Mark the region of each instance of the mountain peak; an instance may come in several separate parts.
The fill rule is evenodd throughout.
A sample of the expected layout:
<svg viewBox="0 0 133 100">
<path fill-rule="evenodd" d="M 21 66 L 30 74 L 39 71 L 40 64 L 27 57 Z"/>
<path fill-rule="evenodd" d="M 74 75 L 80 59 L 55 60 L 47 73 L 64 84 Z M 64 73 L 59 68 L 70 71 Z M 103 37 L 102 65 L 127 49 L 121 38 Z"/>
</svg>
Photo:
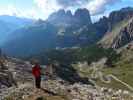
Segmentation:
<svg viewBox="0 0 133 100">
<path fill-rule="evenodd" d="M 80 25 L 85 25 L 93 23 L 91 21 L 91 20 L 89 11 L 87 9 L 83 8 L 84 9 L 77 9 L 74 15 L 72 13 L 70 10 L 65 11 L 64 9 L 60 9 L 60 10 L 50 15 L 48 19 L 47 18 L 48 22 L 53 23 L 57 25 L 57 24 L 62 25 L 67 25 L 65 24 L 70 25 L 73 23 Z"/>
<path fill-rule="evenodd" d="M 86 22 L 91 23 L 92 23 L 91 20 L 90 16 L 90 12 L 85 8 L 79 8 L 81 9 L 77 9 L 74 15 L 74 17 L 79 19 L 84 23 L 88 23 Z"/>
<path fill-rule="evenodd" d="M 90 15 L 89 10 L 88 10 L 85 8 L 80 8 L 75 11 L 75 15 L 82 14 L 86 14 Z"/>
<path fill-rule="evenodd" d="M 129 19 L 133 17 L 133 8 L 129 7 L 125 8 L 123 8 L 117 11 L 113 11 L 109 16 L 110 27 L 111 26 L 113 26 L 117 23 L 121 22 L 121 21 Z M 112 27 L 109 28 L 112 29 Z"/>
<path fill-rule="evenodd" d="M 64 23 L 65 19 L 68 19 L 72 17 L 72 14 L 70 10 L 68 11 L 63 10 L 65 9 L 60 9 L 60 10 L 51 14 L 47 20 L 51 23 L 55 23 L 56 24 L 58 22 L 62 22 L 63 21 Z"/>
<path fill-rule="evenodd" d="M 112 47 L 115 48 L 119 48 L 131 42 L 132 40 L 133 42 L 133 30 L 132 32 L 133 28 L 133 19 L 131 19 L 130 21 L 129 19 L 127 26 L 126 26 L 120 30 L 119 34 L 117 35 L 112 44 Z"/>
<path fill-rule="evenodd" d="M 121 11 L 133 11 L 133 8 L 131 7 L 125 7 L 127 8 L 122 8 Z"/>
<path fill-rule="evenodd" d="M 65 10 L 63 9 L 61 9 L 56 13 L 61 16 L 66 14 Z"/>
<path fill-rule="evenodd" d="M 66 15 L 70 17 L 72 17 L 73 16 L 71 11 L 69 9 L 67 12 L 66 10 Z"/>
</svg>

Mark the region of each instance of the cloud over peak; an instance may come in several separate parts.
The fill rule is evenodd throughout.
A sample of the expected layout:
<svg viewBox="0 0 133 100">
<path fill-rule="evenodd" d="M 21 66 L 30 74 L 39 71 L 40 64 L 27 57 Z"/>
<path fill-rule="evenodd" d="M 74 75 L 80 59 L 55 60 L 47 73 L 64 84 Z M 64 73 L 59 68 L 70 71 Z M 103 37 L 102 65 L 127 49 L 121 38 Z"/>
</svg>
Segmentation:
<svg viewBox="0 0 133 100">
<path fill-rule="evenodd" d="M 66 6 L 66 8 L 71 7 L 82 6 L 82 5 L 87 3 L 91 0 L 56 0 L 58 4 L 65 8 Z"/>
<path fill-rule="evenodd" d="M 91 15 L 96 15 L 103 14 L 106 10 L 108 6 L 111 6 L 118 2 L 121 2 L 121 0 L 91 0 L 86 6 L 86 8 L 90 11 Z"/>
<path fill-rule="evenodd" d="M 78 8 L 86 8 L 90 11 L 91 15 L 96 15 L 103 14 L 106 10 L 108 6 L 111 6 L 118 2 L 123 1 L 121 0 L 34 0 L 34 1 L 37 5 L 40 9 L 41 7 L 42 12 L 47 15 L 51 14 L 51 13 L 60 9 L 63 8 L 67 10 L 70 9 L 68 10 L 74 11 Z"/>
</svg>

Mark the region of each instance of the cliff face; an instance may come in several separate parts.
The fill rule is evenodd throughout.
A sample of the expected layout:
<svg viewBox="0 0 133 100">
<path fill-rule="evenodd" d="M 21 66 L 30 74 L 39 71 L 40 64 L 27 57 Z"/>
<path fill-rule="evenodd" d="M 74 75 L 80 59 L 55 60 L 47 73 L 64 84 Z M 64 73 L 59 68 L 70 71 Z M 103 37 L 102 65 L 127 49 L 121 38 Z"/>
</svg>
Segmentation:
<svg viewBox="0 0 133 100">
<path fill-rule="evenodd" d="M 5 89 L 13 86 L 17 86 L 17 83 L 18 81 L 21 82 L 32 79 L 31 72 L 31 65 L 26 62 L 24 62 L 24 61 L 13 58 L 11 58 L 7 57 L 4 61 L 3 65 L 0 61 L 0 92 L 1 90 L 1 89 Z M 0 59 L 1 61 L 1 57 Z"/>
<path fill-rule="evenodd" d="M 105 16 L 98 21 L 99 22 L 94 23 L 94 25 L 100 35 L 102 36 L 107 32 L 109 28 L 109 25 L 108 18 Z"/>
<path fill-rule="evenodd" d="M 71 26 L 75 25 L 73 26 L 78 25 L 85 25 L 92 24 L 89 11 L 86 9 L 78 9 L 73 15 L 72 12 L 68 10 L 69 11 L 66 11 L 62 9 L 50 15 L 48 19 L 47 20 L 48 22 L 53 24 L 57 26 Z"/>
<path fill-rule="evenodd" d="M 99 26 L 101 22 L 105 22 L 103 24 L 104 27 L 106 24 L 106 27 L 100 28 L 104 30 L 102 31 L 106 33 L 103 37 L 99 43 L 102 44 L 103 47 L 108 48 L 119 48 L 127 44 L 133 40 L 133 8 L 127 7 L 129 8 L 124 8 L 118 11 L 115 11 L 110 14 L 108 18 L 103 18 L 100 22 L 99 20 Z M 98 24 L 98 23 L 96 24 L 97 26 Z"/>
<path fill-rule="evenodd" d="M 133 19 L 127 26 L 120 30 L 119 34 L 117 36 L 114 40 L 112 44 L 112 47 L 115 48 L 119 48 L 123 46 L 132 41 L 133 41 Z"/>
<path fill-rule="evenodd" d="M 109 22 L 109 30 L 111 30 L 115 24 L 116 24 L 126 19 L 129 19 L 133 17 L 133 8 L 128 7 L 126 8 L 122 8 L 121 10 L 112 12 L 109 16 L 108 20 Z"/>
<path fill-rule="evenodd" d="M 101 37 L 105 35 L 106 37 L 107 34 L 112 32 L 112 29 L 113 31 L 115 26 L 116 28 L 118 24 L 125 20 L 130 19 L 133 17 L 133 8 L 127 7 L 128 8 L 123 8 L 117 11 L 114 11 L 109 14 L 109 17 L 103 16 L 103 18 L 101 18 L 98 22 L 94 23 L 94 25 L 96 28 L 98 32 L 101 36 Z"/>
</svg>

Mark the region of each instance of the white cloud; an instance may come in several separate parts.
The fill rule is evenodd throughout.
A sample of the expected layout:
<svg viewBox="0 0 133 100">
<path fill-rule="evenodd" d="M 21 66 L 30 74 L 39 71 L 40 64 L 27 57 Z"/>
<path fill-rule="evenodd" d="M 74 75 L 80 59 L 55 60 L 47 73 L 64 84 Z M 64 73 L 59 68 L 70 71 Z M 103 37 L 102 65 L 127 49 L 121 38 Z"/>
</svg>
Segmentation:
<svg viewBox="0 0 133 100">
<path fill-rule="evenodd" d="M 92 0 L 56 0 L 58 4 L 65 8 L 68 7 L 69 7 L 72 6 L 70 7 L 77 6 L 81 6 L 91 1 Z"/>
<path fill-rule="evenodd" d="M 37 16 L 38 14 L 36 10 L 32 8 L 33 9 L 28 9 L 24 11 L 23 10 L 16 7 L 14 5 L 8 4 L 5 9 L 5 7 L 0 7 L 0 15 L 6 15 L 15 16 L 13 15 L 20 17 L 32 18 L 36 19 L 40 16 Z"/>
<path fill-rule="evenodd" d="M 7 5 L 6 8 L 2 7 L 0 9 L 0 15 L 13 15 L 19 12 L 17 10 L 13 5 Z"/>
<path fill-rule="evenodd" d="M 27 9 L 26 8 L 24 12 L 23 9 L 19 8 L 18 8 L 14 5 L 9 4 L 5 7 L 0 7 L 0 15 L 4 15 L 2 14 L 9 15 L 15 15 L 21 17 L 36 18 L 36 19 L 39 18 L 45 19 L 52 13 L 62 8 L 67 9 L 65 10 L 69 9 L 73 12 L 78 8 L 86 8 L 90 11 L 91 15 L 95 15 L 97 16 L 103 14 L 104 14 L 104 13 L 108 7 L 108 6 L 112 6 L 117 2 L 122 1 L 120 0 L 33 0 L 35 5 L 31 8 Z"/>
<path fill-rule="evenodd" d="M 78 8 L 86 8 L 90 11 L 91 15 L 97 15 L 101 14 L 105 12 L 108 6 L 111 6 L 117 2 L 122 1 L 120 0 L 34 0 L 35 3 L 38 7 L 44 14 L 44 16 L 47 16 L 51 14 L 51 13 L 56 11 L 62 8 L 69 9 L 73 11 L 74 10 Z"/>
<path fill-rule="evenodd" d="M 111 6 L 117 2 L 122 1 L 120 0 L 93 0 L 87 4 L 86 7 L 89 11 L 90 11 L 91 15 L 96 15 L 101 14 L 105 12 L 108 6 Z"/>
<path fill-rule="evenodd" d="M 57 4 L 56 0 L 34 0 L 35 4 L 37 4 L 38 10 L 40 10 L 40 12 L 42 12 L 44 16 L 44 18 L 45 18 L 49 17 L 47 16 L 54 12 L 60 9 L 61 9 L 60 5 Z"/>
</svg>

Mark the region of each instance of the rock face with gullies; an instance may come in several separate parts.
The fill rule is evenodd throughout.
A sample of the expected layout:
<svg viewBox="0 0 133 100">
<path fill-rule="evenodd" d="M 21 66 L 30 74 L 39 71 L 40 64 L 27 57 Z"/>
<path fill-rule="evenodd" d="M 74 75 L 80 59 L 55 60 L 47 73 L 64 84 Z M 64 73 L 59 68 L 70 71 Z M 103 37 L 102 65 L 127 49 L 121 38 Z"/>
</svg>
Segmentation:
<svg viewBox="0 0 133 100">
<path fill-rule="evenodd" d="M 105 19 L 104 26 L 106 25 L 106 28 L 105 26 L 104 31 L 107 31 L 104 33 L 106 33 L 103 37 L 99 43 L 100 45 L 101 43 L 103 47 L 108 48 L 119 48 L 127 44 L 133 40 L 133 8 L 127 7 L 129 8 L 124 8 L 118 11 L 116 11 L 112 12 L 106 20 Z M 96 25 L 98 26 L 97 23 Z"/>
<path fill-rule="evenodd" d="M 125 8 L 123 8 L 117 11 L 114 11 L 109 14 L 109 17 L 103 16 L 103 18 L 101 18 L 98 22 L 94 23 L 95 26 L 99 33 L 104 35 L 105 33 L 111 31 L 115 25 L 126 19 L 129 19 L 133 17 L 133 8 L 129 7 Z"/>
<path fill-rule="evenodd" d="M 113 25 L 118 24 L 116 23 L 123 21 L 121 20 L 129 19 L 133 17 L 133 8 L 129 7 L 125 8 L 120 9 L 122 10 L 112 12 L 109 16 L 109 25 L 110 27 L 108 28 L 112 29 L 113 27 Z"/>
<path fill-rule="evenodd" d="M 127 24 L 129 25 L 127 26 L 122 29 L 121 30 L 117 37 L 115 38 L 113 43 L 112 46 L 114 48 L 119 48 L 131 42 L 132 40 L 133 42 L 133 21 L 132 19 L 131 23 Z"/>
<path fill-rule="evenodd" d="M 86 9 L 78 9 L 75 13 L 74 17 L 78 22 L 79 20 L 79 23 L 84 25 L 85 24 L 92 24 L 89 11 Z"/>
<path fill-rule="evenodd" d="M 12 76 L 14 76 L 12 74 L 7 67 L 7 66 L 4 65 L 5 61 L 5 56 L 4 58 L 0 49 L 0 90 L 2 88 L 11 87 L 13 85 L 14 81 Z"/>
<path fill-rule="evenodd" d="M 95 26 L 97 30 L 100 35 L 101 36 L 102 36 L 107 32 L 109 27 L 108 22 L 108 18 L 105 16 L 102 17 L 104 18 L 100 18 L 100 20 L 98 22 L 94 23 L 94 27 Z"/>
<path fill-rule="evenodd" d="M 12 73 L 10 71 L 6 70 L 0 69 L 0 90 L 2 88 L 11 87 L 13 85 L 14 81 L 12 78 Z"/>
<path fill-rule="evenodd" d="M 31 68 L 29 64 L 23 61 L 13 58 L 6 57 L 8 58 L 6 59 L 4 64 L 2 65 L 0 65 L 0 91 L 1 93 L 1 89 L 5 89 L 13 86 L 17 86 L 17 82 L 19 81 L 20 82 L 27 81 L 31 79 L 32 79 L 32 75 L 30 74 L 31 72 Z"/>
</svg>

